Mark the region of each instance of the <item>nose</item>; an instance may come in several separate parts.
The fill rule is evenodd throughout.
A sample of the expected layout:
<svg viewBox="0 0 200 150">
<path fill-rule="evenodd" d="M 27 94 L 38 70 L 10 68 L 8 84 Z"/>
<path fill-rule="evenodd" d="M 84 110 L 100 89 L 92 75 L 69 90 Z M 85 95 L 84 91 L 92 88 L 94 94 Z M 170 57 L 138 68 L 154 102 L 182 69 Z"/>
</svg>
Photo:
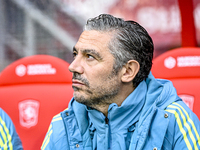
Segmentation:
<svg viewBox="0 0 200 150">
<path fill-rule="evenodd" d="M 73 61 L 69 66 L 69 68 L 68 66 L 69 71 L 73 73 L 76 72 L 80 74 L 84 73 L 83 72 L 83 68 L 81 64 L 81 59 L 77 57 L 73 60 Z"/>
</svg>

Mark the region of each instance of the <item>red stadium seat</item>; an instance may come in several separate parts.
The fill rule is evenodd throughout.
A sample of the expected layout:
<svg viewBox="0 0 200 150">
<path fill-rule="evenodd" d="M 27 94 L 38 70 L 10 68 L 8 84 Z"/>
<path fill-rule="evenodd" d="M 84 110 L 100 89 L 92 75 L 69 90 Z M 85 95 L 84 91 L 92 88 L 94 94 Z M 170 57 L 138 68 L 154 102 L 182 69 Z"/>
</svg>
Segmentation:
<svg viewBox="0 0 200 150">
<path fill-rule="evenodd" d="M 58 58 L 52 56 L 44 55 L 33 55 L 35 56 L 26 57 L 16 61 L 7 67 L 1 72 L 0 77 L 0 107 L 4 109 L 9 115 L 13 121 L 15 125 L 17 131 L 22 141 L 23 146 L 25 150 L 36 150 L 40 149 L 40 147 L 50 124 L 52 117 L 68 107 L 68 103 L 70 100 L 73 94 L 71 83 L 72 74 L 68 70 L 68 63 Z"/>
<path fill-rule="evenodd" d="M 159 56 L 153 60 L 152 73 L 156 78 L 162 78 L 171 80 L 176 89 L 178 94 L 183 100 L 193 111 L 200 119 L 200 108 L 199 110 L 200 104 L 200 48 L 197 48 L 189 47 L 187 48 L 179 48 L 168 51 L 163 54 Z"/>
</svg>

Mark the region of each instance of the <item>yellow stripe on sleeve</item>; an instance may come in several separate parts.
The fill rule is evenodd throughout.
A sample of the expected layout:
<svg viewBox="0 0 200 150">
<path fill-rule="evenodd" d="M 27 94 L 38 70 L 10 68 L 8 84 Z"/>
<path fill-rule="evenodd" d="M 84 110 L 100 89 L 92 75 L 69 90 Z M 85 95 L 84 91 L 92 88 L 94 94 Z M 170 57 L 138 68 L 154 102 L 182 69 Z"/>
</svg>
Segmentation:
<svg viewBox="0 0 200 150">
<path fill-rule="evenodd" d="M 46 145 L 47 145 L 49 140 L 48 141 L 49 137 L 50 139 L 51 131 L 54 131 L 52 129 L 52 125 L 51 123 L 48 129 L 47 134 L 48 135 L 46 135 L 42 145 L 41 148 L 42 150 L 45 149 Z M 44 146 L 45 146 L 45 147 L 44 148 Z"/>
<path fill-rule="evenodd" d="M 61 116 L 60 113 L 56 115 L 52 118 L 56 118 Z"/>
<path fill-rule="evenodd" d="M 184 140 L 187 146 L 188 150 L 192 150 L 191 144 L 190 143 L 188 139 L 185 131 L 183 127 L 178 113 L 174 110 L 168 110 L 170 109 L 166 110 L 167 111 L 174 114 L 178 124 L 180 130 L 183 135 Z"/>
<path fill-rule="evenodd" d="M 8 145 L 5 143 L 4 149 L 7 150 L 8 147 L 9 146 L 9 149 L 12 150 L 13 150 L 13 146 L 11 140 L 12 142 L 11 134 L 10 136 L 9 132 L 8 128 L 7 128 L 5 123 L 2 119 L 0 115 L 0 124 L 2 124 L 3 128 L 0 126 L 0 131 L 2 135 L 3 139 L 3 140 L 8 142 Z M 5 130 L 5 134 L 4 132 Z"/>
<path fill-rule="evenodd" d="M 61 118 L 63 117 L 59 116 L 61 117 L 53 118 L 52 122 L 58 121 L 63 119 Z"/>
<path fill-rule="evenodd" d="M 187 129 L 190 137 L 194 145 L 195 150 L 198 150 L 197 144 L 194 136 L 192 133 L 191 128 L 187 122 L 187 121 L 182 111 L 178 106 L 170 105 L 169 104 L 168 108 L 174 108 L 179 110 L 181 117 L 183 120 L 183 127 L 184 125 Z M 187 118 L 188 120 L 188 117 Z"/>
<path fill-rule="evenodd" d="M 62 118 L 60 114 L 57 114 L 57 115 L 53 117 L 52 122 L 58 121 L 63 119 Z"/>
<path fill-rule="evenodd" d="M 53 133 L 53 130 L 51 129 L 47 136 L 46 140 L 42 145 L 41 149 L 44 150 L 49 142 L 51 134 Z"/>
<path fill-rule="evenodd" d="M 193 121 L 190 119 L 189 115 L 185 109 L 180 105 L 177 103 L 173 103 L 176 105 L 180 107 L 181 109 L 182 107 L 182 109 L 186 115 L 187 119 L 190 123 L 191 124 L 196 136 L 197 137 L 199 146 L 200 146 L 200 137 L 195 126 Z"/>
<path fill-rule="evenodd" d="M 51 134 L 53 133 L 52 124 L 50 124 L 49 128 L 45 137 L 45 138 L 41 147 L 41 150 L 44 150 L 48 144 L 49 143 Z M 54 116 L 51 122 L 52 123 L 56 121 L 62 120 L 62 118 L 60 114 L 58 114 Z"/>
<path fill-rule="evenodd" d="M 60 113 L 56 115 L 55 115 L 52 120 L 48 130 L 45 138 L 41 147 L 41 150 L 44 150 L 48 144 L 50 140 L 50 137 L 53 132 L 52 125 L 52 123 L 57 121 L 62 120 L 61 114 Z"/>
<path fill-rule="evenodd" d="M 4 144 L 2 138 L 0 136 L 0 147 L 3 147 Z M 1 129 L 0 128 L 0 130 L 1 130 Z M 0 132 L 0 134 L 1 134 L 1 133 Z"/>
<path fill-rule="evenodd" d="M 6 134 L 5 133 L 1 125 L 0 124 L 0 134 L 1 134 L 3 139 L 2 144 L 2 148 L 3 146 L 6 150 L 7 148 L 7 144 L 5 144 L 7 140 Z M 3 143 L 4 140 L 5 143 Z M 0 118 L 1 120 L 1 116 Z M 1 124 L 1 121 L 0 123 Z"/>
</svg>

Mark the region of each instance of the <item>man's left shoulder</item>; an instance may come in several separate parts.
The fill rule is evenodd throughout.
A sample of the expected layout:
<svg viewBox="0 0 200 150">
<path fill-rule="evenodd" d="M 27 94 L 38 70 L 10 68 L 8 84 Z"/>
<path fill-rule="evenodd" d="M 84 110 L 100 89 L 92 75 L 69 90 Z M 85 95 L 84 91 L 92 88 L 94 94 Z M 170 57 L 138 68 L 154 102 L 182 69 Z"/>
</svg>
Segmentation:
<svg viewBox="0 0 200 150">
<path fill-rule="evenodd" d="M 165 110 L 166 111 L 176 116 L 175 117 L 177 120 L 178 118 L 178 116 L 181 120 L 185 121 L 189 121 L 192 120 L 196 122 L 196 121 L 199 122 L 199 126 L 200 124 L 199 120 L 198 118 L 194 112 L 182 101 L 176 101 L 178 102 L 174 102 L 170 104 L 169 104 Z"/>
</svg>

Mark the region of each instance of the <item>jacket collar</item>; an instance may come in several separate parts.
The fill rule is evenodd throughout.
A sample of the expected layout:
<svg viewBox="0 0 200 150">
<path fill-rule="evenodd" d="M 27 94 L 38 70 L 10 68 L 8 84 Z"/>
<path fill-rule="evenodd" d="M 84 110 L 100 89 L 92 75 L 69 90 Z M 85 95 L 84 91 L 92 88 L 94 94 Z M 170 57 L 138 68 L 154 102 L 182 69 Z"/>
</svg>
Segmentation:
<svg viewBox="0 0 200 150">
<path fill-rule="evenodd" d="M 112 132 L 119 132 L 122 130 L 127 133 L 127 129 L 136 122 L 138 121 L 139 117 L 145 101 L 145 96 L 147 91 L 147 87 L 145 81 L 142 81 L 138 86 L 124 101 L 121 106 L 119 106 L 115 103 L 112 103 L 109 107 L 108 111 L 108 115 L 109 125 Z M 107 118 L 100 112 L 96 110 L 92 109 L 89 109 L 85 108 L 87 109 L 90 120 L 91 121 L 93 126 L 92 128 L 94 128 L 98 130 L 98 132 L 104 132 L 104 128 L 103 124 L 107 123 L 105 122 L 105 118 Z"/>
</svg>

